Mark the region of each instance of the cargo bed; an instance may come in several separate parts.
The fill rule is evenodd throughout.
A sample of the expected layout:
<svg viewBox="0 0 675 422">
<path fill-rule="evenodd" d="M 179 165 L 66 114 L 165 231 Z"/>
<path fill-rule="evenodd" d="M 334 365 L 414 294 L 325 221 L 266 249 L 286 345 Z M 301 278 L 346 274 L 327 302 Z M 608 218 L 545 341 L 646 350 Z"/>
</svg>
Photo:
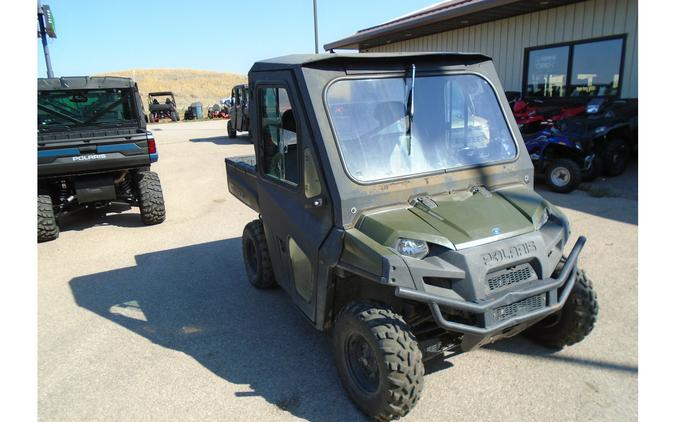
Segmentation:
<svg viewBox="0 0 675 422">
<path fill-rule="evenodd" d="M 247 156 L 242 156 L 226 158 L 225 159 L 229 192 L 245 204 L 256 212 L 260 212 L 258 201 L 257 188 L 256 163 L 256 159 L 255 155 L 249 155 Z"/>
</svg>

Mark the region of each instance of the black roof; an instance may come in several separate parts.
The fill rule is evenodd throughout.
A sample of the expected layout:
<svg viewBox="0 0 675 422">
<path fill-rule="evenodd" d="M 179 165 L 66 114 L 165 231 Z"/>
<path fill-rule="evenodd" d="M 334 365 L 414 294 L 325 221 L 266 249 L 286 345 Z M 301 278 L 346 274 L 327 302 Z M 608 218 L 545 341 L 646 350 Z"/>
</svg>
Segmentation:
<svg viewBox="0 0 675 422">
<path fill-rule="evenodd" d="M 428 52 L 417 52 L 413 53 L 344 53 L 304 54 L 288 55 L 256 62 L 249 72 L 255 72 L 288 69 L 302 67 L 339 64 L 343 65 L 381 64 L 409 63 L 416 59 L 420 60 L 457 63 L 478 62 L 492 60 L 488 56 L 478 53 L 450 53 Z"/>
<path fill-rule="evenodd" d="M 135 84 L 133 80 L 129 78 L 111 76 L 95 77 L 85 76 L 78 76 L 74 77 L 44 78 L 38 78 L 38 90 L 58 90 L 99 89 L 122 88 L 132 88 Z"/>
<path fill-rule="evenodd" d="M 147 94 L 150 96 L 163 96 L 172 95 L 174 94 L 170 91 L 164 91 L 160 92 L 153 92 Z"/>
</svg>

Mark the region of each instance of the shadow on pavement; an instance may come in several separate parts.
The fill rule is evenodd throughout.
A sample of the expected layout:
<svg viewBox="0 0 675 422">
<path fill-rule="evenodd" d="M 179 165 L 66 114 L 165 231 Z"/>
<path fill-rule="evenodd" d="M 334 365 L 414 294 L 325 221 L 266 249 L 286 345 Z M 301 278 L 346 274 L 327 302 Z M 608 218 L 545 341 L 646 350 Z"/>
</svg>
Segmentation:
<svg viewBox="0 0 675 422">
<path fill-rule="evenodd" d="M 135 212 L 127 213 L 122 213 L 133 208 L 126 204 L 115 203 L 101 209 L 82 209 L 70 214 L 58 218 L 59 228 L 61 232 L 74 231 L 81 231 L 92 227 L 101 226 L 134 227 L 142 227 L 144 225 L 141 219 L 139 208 L 135 208 Z"/>
<path fill-rule="evenodd" d="M 637 366 L 623 364 L 594 359 L 588 359 L 565 355 L 560 353 L 537 345 L 521 337 L 517 336 L 512 338 L 504 340 L 485 346 L 485 349 L 495 351 L 529 356 L 533 358 L 555 361 L 598 369 L 616 371 L 631 374 L 637 374 L 639 370 Z"/>
<path fill-rule="evenodd" d="M 69 284 L 77 304 L 148 339 L 157 345 L 188 354 L 213 373 L 242 389 L 235 393 L 236 397 L 260 396 L 278 408 L 301 418 L 314 421 L 363 420 L 342 389 L 333 362 L 332 351 L 328 339 L 309 325 L 282 290 L 258 291 L 248 284 L 241 260 L 241 238 L 235 238 L 138 255 L 135 266 L 73 278 Z"/>
<path fill-rule="evenodd" d="M 606 178 L 601 177 L 590 183 L 581 184 L 581 188 L 567 194 L 555 193 L 548 188 L 541 177 L 536 178 L 535 183 L 536 191 L 555 205 L 609 219 L 635 225 L 638 225 L 638 163 L 635 159 L 630 164 L 627 170 L 621 176 Z"/>
<path fill-rule="evenodd" d="M 194 138 L 190 139 L 190 142 L 200 143 L 203 142 L 209 142 L 213 143 L 217 145 L 247 145 L 251 144 L 250 136 L 246 135 L 240 135 L 236 138 L 230 138 L 225 135 L 223 136 L 219 136 L 203 138 Z"/>
</svg>

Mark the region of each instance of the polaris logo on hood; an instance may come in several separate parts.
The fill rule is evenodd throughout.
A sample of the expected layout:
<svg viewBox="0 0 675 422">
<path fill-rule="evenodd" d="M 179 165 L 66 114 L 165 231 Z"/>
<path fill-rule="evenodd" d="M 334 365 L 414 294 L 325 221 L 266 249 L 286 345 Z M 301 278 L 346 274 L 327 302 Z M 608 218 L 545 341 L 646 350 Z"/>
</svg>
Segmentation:
<svg viewBox="0 0 675 422">
<path fill-rule="evenodd" d="M 93 155 L 76 156 L 72 157 L 73 162 L 74 161 L 86 161 L 93 160 L 104 159 L 106 158 L 106 154 L 91 154 Z"/>
</svg>

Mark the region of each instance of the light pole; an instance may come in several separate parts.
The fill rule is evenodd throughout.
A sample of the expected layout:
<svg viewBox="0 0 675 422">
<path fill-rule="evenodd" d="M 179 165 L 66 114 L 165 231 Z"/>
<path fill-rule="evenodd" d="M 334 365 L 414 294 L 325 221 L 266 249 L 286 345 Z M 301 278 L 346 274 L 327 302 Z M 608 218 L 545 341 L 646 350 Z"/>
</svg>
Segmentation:
<svg viewBox="0 0 675 422">
<path fill-rule="evenodd" d="M 47 75 L 50 79 L 54 77 L 52 68 L 47 40 L 47 35 L 51 38 L 56 38 L 56 35 L 54 31 L 53 17 L 49 8 L 49 6 L 43 6 L 39 0 L 38 2 L 38 17 L 37 15 L 40 30 L 38 34 L 41 38 L 47 69 Z M 49 28 L 46 28 L 45 23 L 45 15 L 48 15 L 49 24 Z"/>
<path fill-rule="evenodd" d="M 315 48 L 315 54 L 318 54 L 319 51 L 318 46 L 318 31 L 317 10 L 317 4 L 316 0 L 313 0 L 313 4 L 314 22 L 314 28 Z"/>
</svg>

